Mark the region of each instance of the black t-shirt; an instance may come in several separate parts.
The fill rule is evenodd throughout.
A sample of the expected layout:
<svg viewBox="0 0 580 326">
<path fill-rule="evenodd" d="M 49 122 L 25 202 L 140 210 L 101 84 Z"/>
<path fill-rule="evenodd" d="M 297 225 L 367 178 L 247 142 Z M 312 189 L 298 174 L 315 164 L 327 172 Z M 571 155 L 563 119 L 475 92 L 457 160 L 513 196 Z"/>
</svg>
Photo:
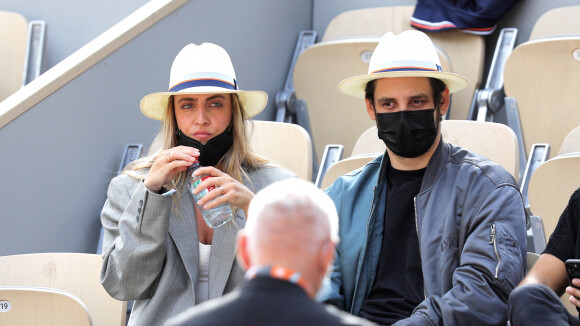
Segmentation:
<svg viewBox="0 0 580 326">
<path fill-rule="evenodd" d="M 547 245 L 543 253 L 548 253 L 558 258 L 564 262 L 568 259 L 580 258 L 580 243 L 578 235 L 580 232 L 580 187 L 572 194 L 564 211 L 561 215 L 554 231 L 550 237 Z M 580 312 L 579 308 L 576 309 Z"/>
<path fill-rule="evenodd" d="M 424 300 L 424 289 L 418 238 L 415 219 L 414 198 L 419 192 L 425 169 L 413 171 L 400 171 L 389 166 L 387 174 L 387 188 L 385 217 L 382 246 L 375 281 L 368 296 L 365 300 L 361 309 L 360 316 L 380 324 L 389 325 L 401 319 L 409 317 L 416 306 Z"/>
</svg>

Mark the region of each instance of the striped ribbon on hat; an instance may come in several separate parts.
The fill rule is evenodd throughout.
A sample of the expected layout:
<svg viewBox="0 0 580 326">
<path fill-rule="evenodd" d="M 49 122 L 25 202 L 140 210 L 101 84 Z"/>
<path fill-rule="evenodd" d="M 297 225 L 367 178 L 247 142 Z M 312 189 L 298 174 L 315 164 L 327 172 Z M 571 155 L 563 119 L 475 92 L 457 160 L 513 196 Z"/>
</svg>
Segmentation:
<svg viewBox="0 0 580 326">
<path fill-rule="evenodd" d="M 169 92 L 177 92 L 181 90 L 196 87 L 218 87 L 230 90 L 238 90 L 239 88 L 236 80 L 230 76 L 213 72 L 204 72 L 200 73 L 188 74 L 182 76 L 178 79 L 182 81 L 170 87 Z"/>
<path fill-rule="evenodd" d="M 406 60 L 404 61 L 390 61 L 382 66 L 383 68 L 370 72 L 373 73 L 379 73 L 397 71 L 437 71 L 441 72 L 443 67 L 433 62 L 407 60 Z"/>
</svg>

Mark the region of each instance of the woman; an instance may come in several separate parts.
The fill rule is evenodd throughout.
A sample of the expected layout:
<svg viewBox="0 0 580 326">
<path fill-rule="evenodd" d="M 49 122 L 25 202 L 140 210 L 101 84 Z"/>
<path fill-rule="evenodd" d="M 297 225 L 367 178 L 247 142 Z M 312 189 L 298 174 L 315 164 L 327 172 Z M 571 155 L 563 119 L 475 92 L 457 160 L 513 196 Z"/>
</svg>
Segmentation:
<svg viewBox="0 0 580 326">
<path fill-rule="evenodd" d="M 130 164 L 121 175 L 111 181 L 101 218 L 105 230 L 101 282 L 110 295 L 120 300 L 135 300 L 128 325 L 160 325 L 170 317 L 200 302 L 217 297 L 234 289 L 243 278 L 243 271 L 235 261 L 235 239 L 238 229 L 244 226 L 249 203 L 256 192 L 270 183 L 295 176 L 284 169 L 272 166 L 265 160 L 251 153 L 249 149 L 245 124 L 263 109 L 267 102 L 267 95 L 262 91 L 239 91 L 230 57 L 224 49 L 214 44 L 205 43 L 200 45 L 188 44 L 176 57 L 171 68 L 169 92 L 146 95 L 141 102 L 141 111 L 148 117 L 162 121 L 161 130 L 155 139 L 148 155 Z M 234 219 L 215 229 L 208 227 L 202 218 L 200 207 L 211 208 L 228 201 L 234 213 Z M 197 158 L 202 166 L 194 173 L 210 175 L 194 191 L 215 187 L 195 204 L 187 185 L 186 170 Z"/>
</svg>

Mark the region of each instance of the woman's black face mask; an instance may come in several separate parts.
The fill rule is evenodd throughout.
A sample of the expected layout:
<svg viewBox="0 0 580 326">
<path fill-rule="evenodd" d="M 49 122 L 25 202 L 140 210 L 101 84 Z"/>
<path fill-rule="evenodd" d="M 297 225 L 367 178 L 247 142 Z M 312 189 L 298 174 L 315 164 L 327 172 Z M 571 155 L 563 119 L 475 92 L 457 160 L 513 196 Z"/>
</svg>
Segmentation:
<svg viewBox="0 0 580 326">
<path fill-rule="evenodd" d="M 181 145 L 193 147 L 199 150 L 200 154 L 198 158 L 201 166 L 215 166 L 219 161 L 231 147 L 233 144 L 233 137 L 230 126 L 226 130 L 217 136 L 211 139 L 204 145 L 200 142 L 184 134 L 178 129 L 176 133 L 179 145 Z"/>
<path fill-rule="evenodd" d="M 378 136 L 392 152 L 399 156 L 407 158 L 412 158 L 417 157 L 425 153 L 432 145 L 437 135 L 437 128 L 434 121 L 434 109 L 427 109 L 411 111 L 406 110 L 389 113 L 376 113 L 376 120 L 378 131 Z"/>
</svg>

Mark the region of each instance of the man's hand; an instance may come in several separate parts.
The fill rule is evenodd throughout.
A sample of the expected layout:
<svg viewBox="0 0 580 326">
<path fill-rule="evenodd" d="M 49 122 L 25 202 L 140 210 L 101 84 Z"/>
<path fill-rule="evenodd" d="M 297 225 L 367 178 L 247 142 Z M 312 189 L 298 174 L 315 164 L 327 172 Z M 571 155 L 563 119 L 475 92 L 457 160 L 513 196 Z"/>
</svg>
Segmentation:
<svg viewBox="0 0 580 326">
<path fill-rule="evenodd" d="M 568 286 L 566 289 L 566 293 L 572 296 L 569 299 L 571 303 L 577 307 L 580 307 L 580 279 L 576 278 L 574 278 L 571 283 L 572 283 L 572 286 Z"/>
</svg>

